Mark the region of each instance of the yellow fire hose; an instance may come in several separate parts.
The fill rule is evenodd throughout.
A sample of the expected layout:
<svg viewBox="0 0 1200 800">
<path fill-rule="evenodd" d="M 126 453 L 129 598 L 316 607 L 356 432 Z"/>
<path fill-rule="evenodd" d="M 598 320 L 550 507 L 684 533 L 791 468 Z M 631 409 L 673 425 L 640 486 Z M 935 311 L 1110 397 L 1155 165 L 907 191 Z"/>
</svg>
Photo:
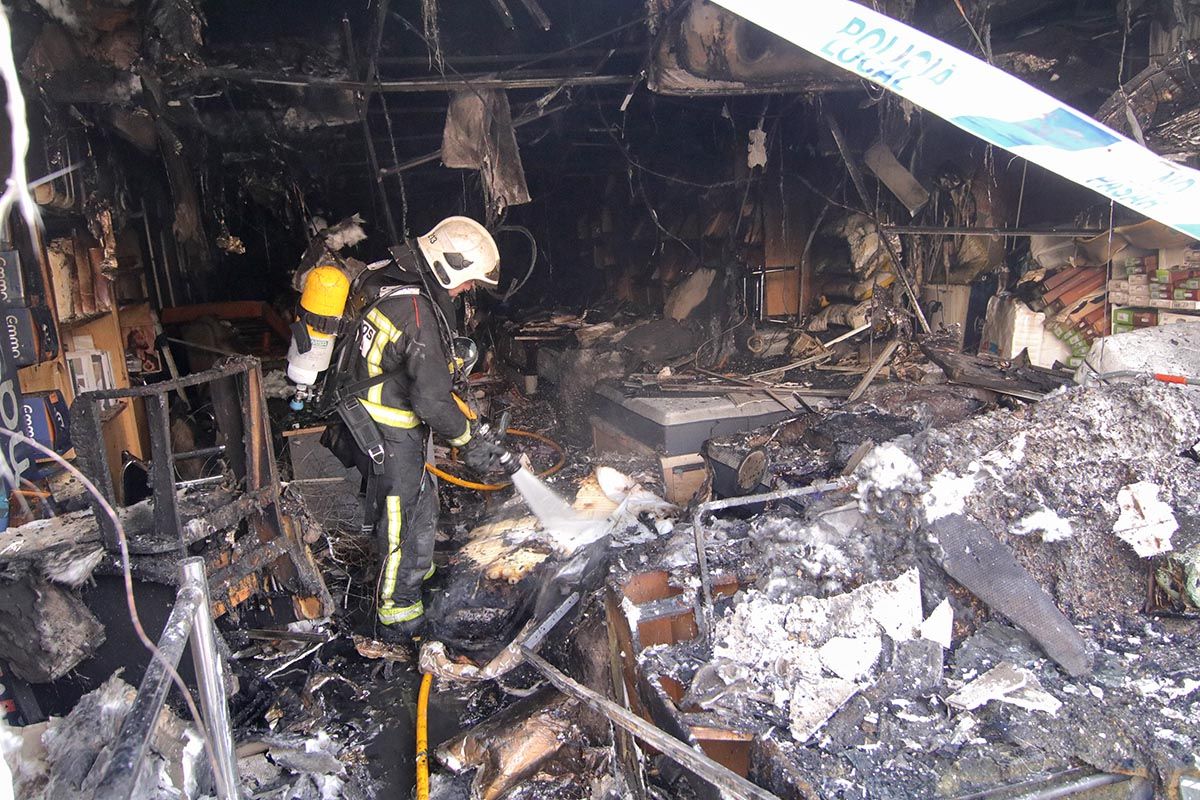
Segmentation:
<svg viewBox="0 0 1200 800">
<path fill-rule="evenodd" d="M 433 674 L 423 674 L 421 682 L 417 701 L 416 720 L 416 800 L 428 800 L 429 796 L 428 733 L 427 728 L 428 704 Z"/>
<path fill-rule="evenodd" d="M 538 477 L 549 477 L 562 469 L 566 462 L 566 453 L 563 447 L 553 440 L 538 433 L 511 428 L 506 433 L 521 438 L 532 439 L 548 446 L 554 450 L 558 457 L 556 462 L 550 468 L 538 473 Z M 495 484 L 489 484 L 474 482 L 454 475 L 443 470 L 432 464 L 426 463 L 426 470 L 441 479 L 462 487 L 478 491 L 497 491 L 511 486 L 511 482 L 506 482 Z"/>
</svg>

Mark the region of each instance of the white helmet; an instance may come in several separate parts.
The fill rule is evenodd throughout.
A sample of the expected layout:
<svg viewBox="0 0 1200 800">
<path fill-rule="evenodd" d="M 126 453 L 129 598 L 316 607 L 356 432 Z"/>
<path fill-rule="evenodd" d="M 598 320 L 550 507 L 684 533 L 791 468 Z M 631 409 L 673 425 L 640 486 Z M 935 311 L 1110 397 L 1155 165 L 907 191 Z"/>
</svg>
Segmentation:
<svg viewBox="0 0 1200 800">
<path fill-rule="evenodd" d="M 469 281 L 475 280 L 490 286 L 498 286 L 500 257 L 496 243 L 484 226 L 471 218 L 455 216 L 442 220 L 428 234 L 417 238 L 418 246 L 432 270 L 437 281 L 446 289 L 453 289 Z"/>
</svg>

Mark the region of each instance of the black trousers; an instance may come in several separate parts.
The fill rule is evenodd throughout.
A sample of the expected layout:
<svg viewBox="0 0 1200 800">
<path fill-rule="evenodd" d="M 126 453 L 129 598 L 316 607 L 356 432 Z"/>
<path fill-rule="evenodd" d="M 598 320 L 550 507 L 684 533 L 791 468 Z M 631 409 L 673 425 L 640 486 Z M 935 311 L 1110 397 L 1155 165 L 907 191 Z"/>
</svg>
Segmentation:
<svg viewBox="0 0 1200 800">
<path fill-rule="evenodd" d="M 432 574 L 434 545 L 438 510 L 438 492 L 435 478 L 425 471 L 428 431 L 424 425 L 409 430 L 390 428 L 385 430 L 385 450 L 382 473 L 372 476 L 370 459 L 360 453 L 359 468 L 367 478 L 368 494 L 367 500 L 373 522 L 373 531 L 382 561 L 381 573 L 378 582 L 377 609 L 378 622 L 385 625 L 412 621 L 425 614 L 421 594 L 423 581 Z"/>
</svg>

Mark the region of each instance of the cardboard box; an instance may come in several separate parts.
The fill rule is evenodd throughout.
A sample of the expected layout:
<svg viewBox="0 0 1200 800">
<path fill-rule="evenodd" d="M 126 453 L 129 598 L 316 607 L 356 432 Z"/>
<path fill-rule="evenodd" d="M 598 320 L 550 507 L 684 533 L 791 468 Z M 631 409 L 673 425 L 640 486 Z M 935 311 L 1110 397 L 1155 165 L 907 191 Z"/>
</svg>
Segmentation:
<svg viewBox="0 0 1200 800">
<path fill-rule="evenodd" d="M 23 435 L 60 454 L 64 454 L 71 449 L 69 418 L 69 407 L 60 391 L 53 391 L 31 393 L 23 396 L 21 403 L 20 422 Z M 40 452 L 28 447 L 28 457 L 36 460 L 45 457 Z"/>
<path fill-rule="evenodd" d="M 1130 332 L 1135 329 L 1131 324 L 1117 323 L 1112 324 L 1112 334 L 1114 335 L 1126 332 Z"/>
<path fill-rule="evenodd" d="M 0 327 L 0 349 L 7 364 L 13 368 L 22 368 L 55 358 L 58 354 L 59 345 L 53 320 L 48 308 L 5 308 L 2 313 L 3 323 Z"/>
<path fill-rule="evenodd" d="M 0 308 L 21 307 L 26 305 L 29 294 L 26 284 L 20 258 L 19 252 L 14 250 L 0 250 Z"/>
<path fill-rule="evenodd" d="M 1129 281 L 1121 279 L 1123 280 L 1108 280 L 1107 287 L 1109 291 L 1127 291 L 1129 287 Z"/>
<path fill-rule="evenodd" d="M 1200 323 L 1200 316 L 1193 315 L 1185 313 L 1179 313 L 1165 310 L 1158 312 L 1159 324 L 1161 325 L 1181 323 Z"/>
<path fill-rule="evenodd" d="M 1121 305 L 1129 303 L 1129 294 L 1126 292 L 1110 292 L 1108 298 L 1110 304 L 1117 305 Z"/>
<path fill-rule="evenodd" d="M 1131 288 L 1137 286 L 1148 286 L 1150 282 L 1148 275 L 1143 273 L 1141 274 L 1131 274 L 1126 277 Z"/>
<path fill-rule="evenodd" d="M 1176 300 L 1200 300 L 1200 290 L 1194 289 L 1175 289 L 1173 293 L 1172 298 Z"/>
<path fill-rule="evenodd" d="M 1155 298 L 1150 300 L 1148 305 L 1153 308 L 1159 309 L 1166 308 L 1168 309 L 1173 307 L 1173 301 L 1168 299 Z"/>
<path fill-rule="evenodd" d="M 708 471 L 706 460 L 700 454 L 684 454 L 677 456 L 660 457 L 660 461 L 665 497 L 669 502 L 682 506 L 687 506 L 707 481 Z"/>
<path fill-rule="evenodd" d="M 1158 325 L 1158 318 L 1157 311 L 1153 310 L 1137 310 L 1133 312 L 1132 323 L 1135 328 L 1141 328 L 1154 327 Z"/>
</svg>

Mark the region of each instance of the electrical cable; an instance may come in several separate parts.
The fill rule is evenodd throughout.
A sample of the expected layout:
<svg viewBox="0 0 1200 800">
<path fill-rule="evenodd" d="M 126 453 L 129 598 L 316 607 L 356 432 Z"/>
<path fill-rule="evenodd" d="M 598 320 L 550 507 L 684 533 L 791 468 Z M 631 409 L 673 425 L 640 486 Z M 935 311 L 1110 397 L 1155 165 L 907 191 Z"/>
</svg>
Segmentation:
<svg viewBox="0 0 1200 800">
<path fill-rule="evenodd" d="M 79 469 L 53 450 L 38 442 L 14 431 L 0 428 L 0 433 L 15 442 L 29 446 L 55 462 L 73 475 L 96 500 L 112 523 L 118 537 L 127 606 L 135 633 L 152 657 L 160 663 L 181 694 L 201 738 L 210 767 L 214 775 L 219 772 L 212 743 L 202 715 L 185 684 L 176 669 L 163 655 L 155 643 L 148 637 L 141 622 L 133 592 L 132 574 L 127 535 L 116 511 L 100 491 Z M 11 473 L 11 469 L 6 461 L 2 461 L 6 473 Z M 208 609 L 203 609 L 207 614 L 212 612 Z"/>
<path fill-rule="evenodd" d="M 416 714 L 416 732 L 415 737 L 416 751 L 415 756 L 416 778 L 416 800 L 429 800 L 428 727 L 428 705 L 433 675 L 425 672 L 422 677 L 418 694 Z"/>
<path fill-rule="evenodd" d="M 565 466 L 567 458 L 565 448 L 553 440 L 541 434 L 514 428 L 508 428 L 507 433 L 516 437 L 531 439 L 546 445 L 553 449 L 559 457 L 552 466 L 541 472 L 537 473 L 537 477 L 542 478 L 549 477 L 559 472 Z M 473 490 L 487 492 L 498 491 L 512 486 L 511 482 L 507 482 L 495 484 L 476 482 L 449 473 L 433 464 L 425 463 L 426 471 L 454 485 Z"/>
<path fill-rule="evenodd" d="M 487 291 L 503 303 L 507 303 L 528 281 L 532 276 L 536 268 L 539 252 L 537 241 L 529 229 L 523 226 L 511 225 L 497 227 L 496 233 L 509 232 L 516 232 L 525 236 L 529 241 L 532 250 L 529 266 L 523 278 L 516 282 L 512 283 L 503 295 L 489 289 Z"/>
</svg>

